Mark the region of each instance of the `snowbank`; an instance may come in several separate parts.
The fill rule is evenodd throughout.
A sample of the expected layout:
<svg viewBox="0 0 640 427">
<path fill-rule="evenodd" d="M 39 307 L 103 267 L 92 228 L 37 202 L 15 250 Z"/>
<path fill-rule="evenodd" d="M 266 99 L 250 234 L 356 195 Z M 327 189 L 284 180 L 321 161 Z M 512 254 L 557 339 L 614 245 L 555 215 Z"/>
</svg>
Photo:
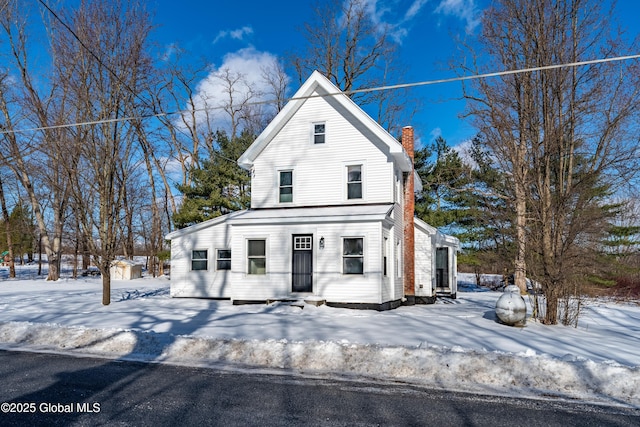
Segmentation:
<svg viewBox="0 0 640 427">
<path fill-rule="evenodd" d="M 589 306 L 579 328 L 543 326 L 532 322 L 522 329 L 498 324 L 492 311 L 500 294 L 493 292 L 460 292 L 458 300 L 443 300 L 431 306 L 402 307 L 387 313 L 307 306 L 302 309 L 281 304 L 250 306 L 233 306 L 229 302 L 169 298 L 166 279 L 115 282 L 110 306 L 100 306 L 99 280 L 87 279 L 80 281 L 62 280 L 54 284 L 38 281 L 0 282 L 0 342 L 3 348 L 58 352 L 154 362 L 245 369 L 281 370 L 311 376 L 344 375 L 408 382 L 433 387 L 474 392 L 581 399 L 640 406 L 640 307 L 597 301 Z M 467 286 L 468 291 L 480 290 Z"/>
</svg>

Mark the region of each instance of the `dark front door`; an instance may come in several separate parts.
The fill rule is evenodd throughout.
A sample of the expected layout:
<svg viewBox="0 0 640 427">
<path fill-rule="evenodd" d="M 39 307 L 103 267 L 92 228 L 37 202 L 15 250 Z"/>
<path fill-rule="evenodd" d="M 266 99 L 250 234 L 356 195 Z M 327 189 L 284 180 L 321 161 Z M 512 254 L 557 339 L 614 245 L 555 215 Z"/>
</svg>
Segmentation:
<svg viewBox="0 0 640 427">
<path fill-rule="evenodd" d="M 448 248 L 446 247 L 436 248 L 436 289 L 449 289 L 449 263 Z"/>
<path fill-rule="evenodd" d="M 292 292 L 313 292 L 312 280 L 313 274 L 312 268 L 313 262 L 313 239 L 312 235 L 293 235 L 292 277 Z"/>
</svg>

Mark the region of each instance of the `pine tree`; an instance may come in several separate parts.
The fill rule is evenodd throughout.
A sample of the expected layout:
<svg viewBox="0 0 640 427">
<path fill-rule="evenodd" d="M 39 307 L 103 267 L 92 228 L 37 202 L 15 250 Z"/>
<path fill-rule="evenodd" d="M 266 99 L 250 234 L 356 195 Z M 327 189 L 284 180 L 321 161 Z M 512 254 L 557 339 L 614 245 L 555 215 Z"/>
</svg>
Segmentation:
<svg viewBox="0 0 640 427">
<path fill-rule="evenodd" d="M 13 255 L 22 259 L 25 254 L 31 257 L 34 251 L 34 244 L 35 238 L 34 234 L 35 226 L 32 214 L 28 206 L 21 202 L 14 207 L 9 216 L 9 226 Z M 0 248 L 7 248 L 8 246 L 6 233 L 0 232 Z M 6 226 L 4 220 L 0 220 L 0 230 L 5 230 Z"/>
<path fill-rule="evenodd" d="M 242 169 L 237 165 L 236 160 L 251 144 L 255 140 L 256 136 L 248 131 L 242 132 L 240 136 L 230 139 L 224 131 L 218 131 L 213 137 L 216 143 L 208 159 L 200 160 L 199 167 L 191 169 L 192 185 L 179 185 L 178 189 L 183 195 L 182 205 L 173 218 L 176 228 L 182 228 L 208 220 L 234 211 L 248 208 L 250 204 L 250 178 L 247 172 Z"/>
<path fill-rule="evenodd" d="M 436 227 L 453 228 L 463 220 L 468 213 L 466 207 L 469 203 L 468 199 L 469 195 L 464 189 L 469 185 L 469 168 L 465 165 L 457 151 L 453 150 L 442 137 L 438 137 L 431 145 L 417 150 L 415 154 L 415 167 L 423 183 L 423 190 L 416 198 L 416 213 L 419 218 Z M 435 153 L 435 163 L 429 160 Z"/>
</svg>

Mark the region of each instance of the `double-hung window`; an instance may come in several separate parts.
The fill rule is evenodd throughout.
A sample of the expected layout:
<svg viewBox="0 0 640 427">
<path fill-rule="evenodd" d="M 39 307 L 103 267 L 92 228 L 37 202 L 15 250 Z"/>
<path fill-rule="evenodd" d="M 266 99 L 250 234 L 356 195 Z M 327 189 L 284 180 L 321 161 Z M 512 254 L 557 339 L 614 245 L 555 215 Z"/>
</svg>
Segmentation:
<svg viewBox="0 0 640 427">
<path fill-rule="evenodd" d="M 363 274 L 364 268 L 363 237 L 356 238 L 343 238 L 343 274 Z"/>
<path fill-rule="evenodd" d="M 216 268 L 218 270 L 231 270 L 231 249 L 217 249 Z"/>
<path fill-rule="evenodd" d="M 191 271 L 205 270 L 209 269 L 208 268 L 208 250 L 192 250 L 191 259 Z"/>
<path fill-rule="evenodd" d="M 362 199 L 362 165 L 352 165 L 347 167 L 347 199 Z"/>
<path fill-rule="evenodd" d="M 293 200 L 293 171 L 289 170 L 284 171 L 279 171 L 279 202 L 283 203 L 292 202 Z"/>
<path fill-rule="evenodd" d="M 314 144 L 324 144 L 325 142 L 326 137 L 325 128 L 325 123 L 314 123 L 313 126 L 313 140 Z"/>
<path fill-rule="evenodd" d="M 266 273 L 266 240 L 262 239 L 253 239 L 247 241 L 248 267 L 248 274 L 262 275 Z"/>
</svg>

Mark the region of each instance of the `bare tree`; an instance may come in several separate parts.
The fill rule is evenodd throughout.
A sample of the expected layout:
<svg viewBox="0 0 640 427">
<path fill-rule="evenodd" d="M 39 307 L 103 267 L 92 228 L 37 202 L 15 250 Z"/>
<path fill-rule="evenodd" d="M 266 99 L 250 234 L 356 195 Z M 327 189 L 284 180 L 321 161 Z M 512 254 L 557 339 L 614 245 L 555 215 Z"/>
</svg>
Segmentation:
<svg viewBox="0 0 640 427">
<path fill-rule="evenodd" d="M 97 121 L 99 124 L 67 130 L 73 137 L 72 144 L 81 154 L 67 170 L 67 174 L 72 183 L 73 196 L 79 221 L 90 251 L 101 273 L 103 282 L 103 305 L 110 304 L 110 266 L 123 239 L 122 230 L 128 228 L 125 199 L 132 174 L 137 165 L 137 158 L 134 129 L 128 122 L 117 120 L 123 117 L 136 115 L 145 103 L 137 90 L 148 74 L 151 62 L 146 54 L 146 41 L 150 30 L 149 17 L 141 4 L 134 2 L 87 2 L 83 3 L 68 17 L 74 36 L 60 27 L 54 34 L 53 47 L 58 60 L 56 64 L 65 84 L 69 88 L 79 121 Z"/>
<path fill-rule="evenodd" d="M 198 168 L 203 146 L 210 150 L 210 140 L 209 135 L 213 132 L 209 125 L 209 114 L 207 102 L 199 97 L 195 88 L 199 79 L 205 78 L 209 67 L 205 65 L 197 67 L 188 66 L 181 63 L 183 52 L 177 49 L 175 56 L 171 61 L 167 61 L 163 69 L 157 70 L 156 80 L 149 91 L 156 108 L 161 111 L 182 111 L 178 116 L 162 116 L 158 118 L 161 125 L 156 134 L 156 140 L 165 142 L 167 151 L 166 158 L 172 161 L 177 161 L 181 168 L 181 185 L 191 185 L 190 171 L 194 168 Z M 164 170 L 160 165 L 159 156 L 153 153 L 160 150 L 157 144 L 144 143 L 144 150 L 151 155 L 158 171 Z M 170 185 L 165 174 L 161 172 L 161 176 L 165 188 L 165 192 L 170 199 L 171 214 L 177 212 L 177 204 L 173 198 Z"/>
<path fill-rule="evenodd" d="M 402 74 L 396 55 L 396 46 L 392 39 L 390 26 L 373 22 L 368 11 L 369 2 L 362 0 L 333 0 L 317 4 L 314 10 L 314 21 L 304 25 L 303 32 L 307 41 L 307 49 L 303 53 L 292 55 L 291 61 L 302 83 L 315 69 L 323 74 L 341 90 L 347 92 L 357 89 L 365 89 L 390 84 L 390 77 L 400 78 Z M 398 129 L 400 124 L 399 120 L 410 118 L 417 107 L 409 108 L 413 103 L 406 90 L 399 90 L 394 93 L 356 93 L 348 95 L 362 105 L 372 104 L 377 110 L 376 116 L 380 124 L 390 130 Z"/>
<path fill-rule="evenodd" d="M 511 178 L 510 200 L 515 212 L 518 251 L 514 262 L 516 282 L 524 292 L 526 272 L 540 282 L 546 298 L 545 323 L 558 323 L 558 303 L 577 293 L 579 284 L 587 272 L 594 251 L 613 212 L 608 205 L 608 196 L 637 169 L 638 158 L 636 146 L 640 82 L 633 63 L 603 63 L 518 74 L 479 81 L 472 91 L 466 92 L 472 115 L 496 161 Z M 485 14 L 475 71 L 499 67 L 510 70 L 568 63 L 620 54 L 629 51 L 608 22 L 609 13 L 602 11 L 598 2 L 587 0 L 499 0 Z"/>
<path fill-rule="evenodd" d="M 8 49 L 9 69 L 14 71 L 19 80 L 9 83 L 6 75 L 0 80 L 0 111 L 6 131 L 3 135 L 3 151 L 7 166 L 15 173 L 27 194 L 41 237 L 41 241 L 48 258 L 48 280 L 57 280 L 60 272 L 62 237 L 68 206 L 69 185 L 61 165 L 64 160 L 73 156 L 66 145 L 62 130 L 50 128 L 68 120 L 64 102 L 66 95 L 63 88 L 56 84 L 55 79 L 46 73 L 34 74 L 38 67 L 33 65 L 27 27 L 30 5 L 18 0 L 6 1 L 0 11 L 0 23 Z M 38 133 L 18 134 L 13 131 L 20 125 L 29 125 L 45 129 Z"/>
<path fill-rule="evenodd" d="M 262 69 L 262 78 L 269 89 L 267 93 L 272 96 L 274 100 L 275 112 L 278 113 L 286 106 L 289 78 L 282 63 L 277 62 L 271 67 L 266 67 Z"/>
<path fill-rule="evenodd" d="M 150 134 L 141 120 L 133 120 L 132 123 L 136 137 L 139 142 L 147 175 L 148 186 L 142 186 L 139 190 L 139 203 L 131 214 L 137 214 L 139 225 L 138 234 L 143 238 L 148 270 L 154 277 L 162 272 L 161 254 L 164 250 L 164 234 L 171 229 L 171 215 L 176 212 L 171 209 L 171 214 L 163 215 L 164 207 L 174 203 L 173 196 L 169 196 L 170 189 L 165 171 L 155 153 L 155 148 L 150 138 Z M 164 190 L 164 194 L 158 194 L 158 176 L 160 176 L 160 182 Z M 138 185 L 144 180 L 140 179 L 136 181 Z"/>
</svg>

